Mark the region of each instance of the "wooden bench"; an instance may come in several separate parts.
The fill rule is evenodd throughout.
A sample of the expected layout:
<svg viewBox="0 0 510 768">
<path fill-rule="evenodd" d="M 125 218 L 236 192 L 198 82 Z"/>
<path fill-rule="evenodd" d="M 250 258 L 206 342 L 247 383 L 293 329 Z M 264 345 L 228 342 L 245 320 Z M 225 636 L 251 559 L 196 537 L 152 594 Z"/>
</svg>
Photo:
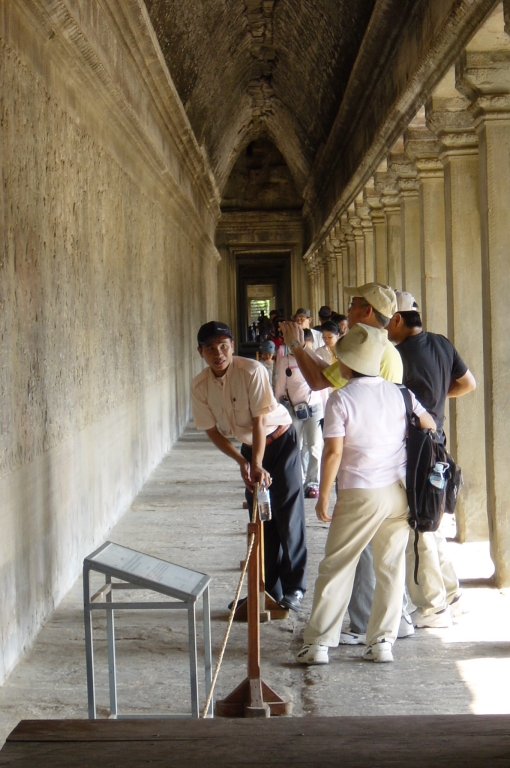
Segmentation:
<svg viewBox="0 0 510 768">
<path fill-rule="evenodd" d="M 31 720 L 21 721 L 8 738 L 0 754 L 0 768 L 81 768 L 96 766 L 108 768 L 137 768 L 144 765 L 186 768 L 230 768 L 234 766 L 262 767 L 287 765 L 291 768 L 377 768 L 383 766 L 414 768 L 428 766 L 435 768 L 503 768 L 510 767 L 510 715 L 440 715 L 436 716 L 360 717 L 308 717 L 302 718 L 178 720 Z"/>
</svg>

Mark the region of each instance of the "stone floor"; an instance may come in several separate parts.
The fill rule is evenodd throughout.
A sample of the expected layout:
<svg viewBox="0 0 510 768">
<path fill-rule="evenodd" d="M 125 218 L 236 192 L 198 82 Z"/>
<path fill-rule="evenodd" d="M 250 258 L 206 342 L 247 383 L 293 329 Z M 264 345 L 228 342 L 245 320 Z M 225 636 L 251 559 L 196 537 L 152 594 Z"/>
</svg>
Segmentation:
<svg viewBox="0 0 510 768">
<path fill-rule="evenodd" d="M 302 615 L 261 625 L 263 678 L 283 698 L 293 703 L 293 716 L 510 713 L 510 688 L 501 682 L 510 679 L 510 592 L 478 587 L 465 589 L 465 601 L 470 610 L 451 630 L 418 630 L 413 637 L 396 643 L 394 664 L 378 666 L 361 661 L 362 647 L 342 647 L 332 651 L 330 666 L 302 668 L 293 661 L 310 607 L 314 579 L 328 527 L 316 520 L 312 501 L 307 501 L 310 566 L 310 589 Z M 190 427 L 151 477 L 124 517 L 108 534 L 108 539 L 211 575 L 213 651 L 216 658 L 225 631 L 227 616 L 226 606 L 233 595 L 239 576 L 239 562 L 244 555 L 247 512 L 242 510 L 243 488 L 235 465 L 218 452 L 202 434 Z M 19 719 L 87 717 L 87 709 L 81 580 L 78 581 L 40 633 L 34 648 L 20 663 L 0 691 L 0 745 Z M 117 618 L 119 709 L 125 713 L 175 713 L 189 711 L 189 687 L 186 619 L 181 612 L 126 612 Z M 216 697 L 225 697 L 245 676 L 246 652 L 246 624 L 234 624 L 217 684 Z M 492 573 L 487 544 L 449 544 L 461 579 L 485 578 Z M 108 716 L 104 620 L 95 619 L 98 716 Z"/>
</svg>

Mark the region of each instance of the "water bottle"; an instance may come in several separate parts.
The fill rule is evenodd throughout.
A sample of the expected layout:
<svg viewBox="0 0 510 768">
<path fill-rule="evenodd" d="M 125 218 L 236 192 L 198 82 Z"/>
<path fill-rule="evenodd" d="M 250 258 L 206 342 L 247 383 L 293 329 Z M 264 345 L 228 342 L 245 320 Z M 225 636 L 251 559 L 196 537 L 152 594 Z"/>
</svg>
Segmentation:
<svg viewBox="0 0 510 768">
<path fill-rule="evenodd" d="M 257 498 L 258 504 L 259 517 L 261 521 L 270 521 L 272 516 L 271 511 L 270 496 L 269 491 L 264 485 L 260 485 Z"/>
<path fill-rule="evenodd" d="M 429 477 L 429 482 L 435 487 L 441 490 L 445 487 L 445 473 L 448 468 L 448 464 L 443 462 L 436 462 L 432 471 Z"/>
</svg>

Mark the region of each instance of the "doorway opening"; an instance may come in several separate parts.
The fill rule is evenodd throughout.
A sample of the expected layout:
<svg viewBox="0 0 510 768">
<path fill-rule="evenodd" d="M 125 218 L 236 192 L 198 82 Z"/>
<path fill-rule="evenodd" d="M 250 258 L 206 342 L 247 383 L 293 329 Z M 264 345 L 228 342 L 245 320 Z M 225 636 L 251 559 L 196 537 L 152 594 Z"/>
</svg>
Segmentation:
<svg viewBox="0 0 510 768">
<path fill-rule="evenodd" d="M 253 326 L 259 323 L 262 311 L 267 319 L 271 310 L 278 310 L 285 318 L 289 315 L 291 298 L 290 261 L 290 251 L 275 253 L 268 252 L 260 254 L 246 253 L 236 256 L 237 276 L 237 299 L 238 313 L 237 324 L 238 354 L 254 358 L 259 343 L 254 337 Z"/>
</svg>

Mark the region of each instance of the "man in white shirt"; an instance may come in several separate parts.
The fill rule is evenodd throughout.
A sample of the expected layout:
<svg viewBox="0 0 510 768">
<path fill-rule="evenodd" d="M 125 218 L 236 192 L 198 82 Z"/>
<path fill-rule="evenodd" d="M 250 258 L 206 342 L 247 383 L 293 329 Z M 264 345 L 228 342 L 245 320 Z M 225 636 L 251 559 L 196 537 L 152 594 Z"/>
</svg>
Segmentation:
<svg viewBox="0 0 510 768">
<path fill-rule="evenodd" d="M 307 556 L 304 506 L 299 449 L 296 435 L 287 409 L 275 401 L 265 368 L 257 361 L 235 356 L 231 331 L 225 324 L 212 321 L 200 327 L 197 338 L 199 353 L 208 366 L 191 383 L 191 397 L 196 429 L 203 429 L 218 449 L 238 463 L 247 490 L 246 495 L 251 508 L 255 482 L 271 487 L 272 519 L 264 523 L 265 559 L 265 582 L 268 593 L 284 607 L 299 611 L 306 588 L 306 564 Z M 240 452 L 230 439 L 239 440 L 242 444 Z"/>
<path fill-rule="evenodd" d="M 366 635 L 365 660 L 388 663 L 393 660 L 392 647 L 397 635 L 401 617 L 405 575 L 405 551 L 409 533 L 407 497 L 405 487 L 406 461 L 406 413 L 402 394 L 396 386 L 379 376 L 381 359 L 385 346 L 385 338 L 381 331 L 363 324 L 356 324 L 337 344 L 336 351 L 342 375 L 347 381 L 346 386 L 331 395 L 327 403 L 324 430 L 325 447 L 323 451 L 319 498 L 316 507 L 317 518 L 325 523 L 331 521 L 324 557 L 319 567 L 311 616 L 304 633 L 304 645 L 297 657 L 298 662 L 305 664 L 325 664 L 329 662 L 328 649 L 338 645 L 344 615 L 350 599 L 357 562 L 368 543 L 372 542 L 376 587 Z M 435 429 L 435 423 L 411 393 L 413 408 L 423 428 Z M 329 496 L 336 476 L 338 476 L 338 496 L 332 519 L 329 515 Z"/>
</svg>

